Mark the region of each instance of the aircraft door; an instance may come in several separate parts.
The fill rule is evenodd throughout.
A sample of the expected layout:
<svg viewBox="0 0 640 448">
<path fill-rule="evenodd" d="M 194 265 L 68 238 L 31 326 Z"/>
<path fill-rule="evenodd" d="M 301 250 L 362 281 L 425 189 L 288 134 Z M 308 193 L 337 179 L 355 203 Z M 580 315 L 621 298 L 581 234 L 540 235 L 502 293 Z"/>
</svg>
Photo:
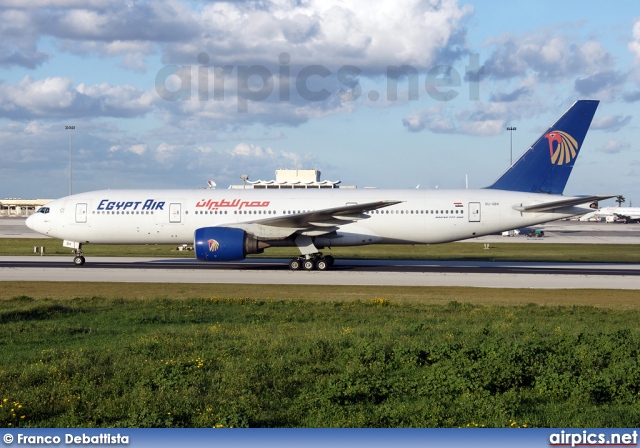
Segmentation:
<svg viewBox="0 0 640 448">
<path fill-rule="evenodd" d="M 87 221 L 87 203 L 77 203 L 76 206 L 76 217 L 75 219 L 76 223 L 86 223 Z"/>
<path fill-rule="evenodd" d="M 170 214 L 170 218 L 169 222 L 172 223 L 180 223 L 181 221 L 181 204 L 179 203 L 171 203 L 169 209 Z"/>
<path fill-rule="evenodd" d="M 480 203 L 478 202 L 470 202 L 469 205 L 469 222 L 480 222 L 481 220 L 481 212 Z"/>
</svg>

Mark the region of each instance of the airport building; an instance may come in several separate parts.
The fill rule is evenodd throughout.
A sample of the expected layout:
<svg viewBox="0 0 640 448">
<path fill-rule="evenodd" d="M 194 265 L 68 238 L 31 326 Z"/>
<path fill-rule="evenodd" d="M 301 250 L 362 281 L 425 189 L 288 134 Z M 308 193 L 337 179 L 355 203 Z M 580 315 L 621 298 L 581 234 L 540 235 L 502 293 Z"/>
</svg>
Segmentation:
<svg viewBox="0 0 640 448">
<path fill-rule="evenodd" d="M 0 201 L 0 217 L 25 217 L 34 213 L 38 208 L 51 201 L 50 199 L 41 199 L 29 200 L 18 198 L 6 198 L 1 200 Z"/>
<path fill-rule="evenodd" d="M 294 170 L 288 169 L 278 169 L 276 172 L 276 180 L 263 181 L 265 180 L 250 181 L 248 176 L 244 175 L 240 178 L 244 180 L 242 185 L 231 185 L 229 189 L 323 189 L 346 188 L 357 188 L 354 186 L 348 186 L 338 185 L 342 182 L 336 181 L 320 180 L 321 171 L 313 169 L 299 169 Z"/>
</svg>

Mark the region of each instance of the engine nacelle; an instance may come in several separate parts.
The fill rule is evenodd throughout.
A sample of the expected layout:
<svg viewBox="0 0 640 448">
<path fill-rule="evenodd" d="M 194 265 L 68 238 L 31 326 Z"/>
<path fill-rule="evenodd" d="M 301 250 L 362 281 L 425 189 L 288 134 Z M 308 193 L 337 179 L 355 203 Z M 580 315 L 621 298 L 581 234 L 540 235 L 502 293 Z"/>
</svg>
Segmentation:
<svg viewBox="0 0 640 448">
<path fill-rule="evenodd" d="M 197 229 L 194 234 L 194 248 L 198 259 L 204 261 L 230 261 L 241 260 L 245 258 L 247 254 L 251 254 L 262 253 L 264 248 L 269 246 L 267 243 L 261 242 L 241 229 L 222 227 L 208 227 Z"/>
</svg>

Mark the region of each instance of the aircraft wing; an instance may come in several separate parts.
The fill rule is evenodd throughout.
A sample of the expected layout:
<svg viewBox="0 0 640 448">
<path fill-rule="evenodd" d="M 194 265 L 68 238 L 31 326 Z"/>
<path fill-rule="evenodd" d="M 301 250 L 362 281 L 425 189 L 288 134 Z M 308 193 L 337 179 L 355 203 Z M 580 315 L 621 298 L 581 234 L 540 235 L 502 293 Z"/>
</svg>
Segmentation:
<svg viewBox="0 0 640 448">
<path fill-rule="evenodd" d="M 342 225 L 369 218 L 364 212 L 394 205 L 404 201 L 387 201 L 374 202 L 354 204 L 287 215 L 228 225 L 227 227 L 240 228 L 260 238 L 285 238 L 295 233 L 303 235 L 314 236 L 322 235 L 335 231 Z"/>
<path fill-rule="evenodd" d="M 573 197 L 539 204 L 514 206 L 513 208 L 518 211 L 525 212 L 539 212 L 550 211 L 591 202 L 603 200 L 619 196 L 617 195 L 596 195 L 594 196 Z"/>
</svg>

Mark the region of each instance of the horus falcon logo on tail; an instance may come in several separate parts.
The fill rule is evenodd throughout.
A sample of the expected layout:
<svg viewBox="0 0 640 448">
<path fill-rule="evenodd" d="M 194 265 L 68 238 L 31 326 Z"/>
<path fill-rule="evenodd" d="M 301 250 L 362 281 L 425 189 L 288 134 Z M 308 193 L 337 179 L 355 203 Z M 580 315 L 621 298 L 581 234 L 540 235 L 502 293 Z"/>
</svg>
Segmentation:
<svg viewBox="0 0 640 448">
<path fill-rule="evenodd" d="M 564 132 L 556 130 L 548 133 L 543 137 L 548 138 L 551 161 L 552 164 L 561 165 L 571 162 L 577 155 L 578 147 L 577 141 L 570 135 Z M 553 142 L 557 143 L 555 153 Z"/>
</svg>

